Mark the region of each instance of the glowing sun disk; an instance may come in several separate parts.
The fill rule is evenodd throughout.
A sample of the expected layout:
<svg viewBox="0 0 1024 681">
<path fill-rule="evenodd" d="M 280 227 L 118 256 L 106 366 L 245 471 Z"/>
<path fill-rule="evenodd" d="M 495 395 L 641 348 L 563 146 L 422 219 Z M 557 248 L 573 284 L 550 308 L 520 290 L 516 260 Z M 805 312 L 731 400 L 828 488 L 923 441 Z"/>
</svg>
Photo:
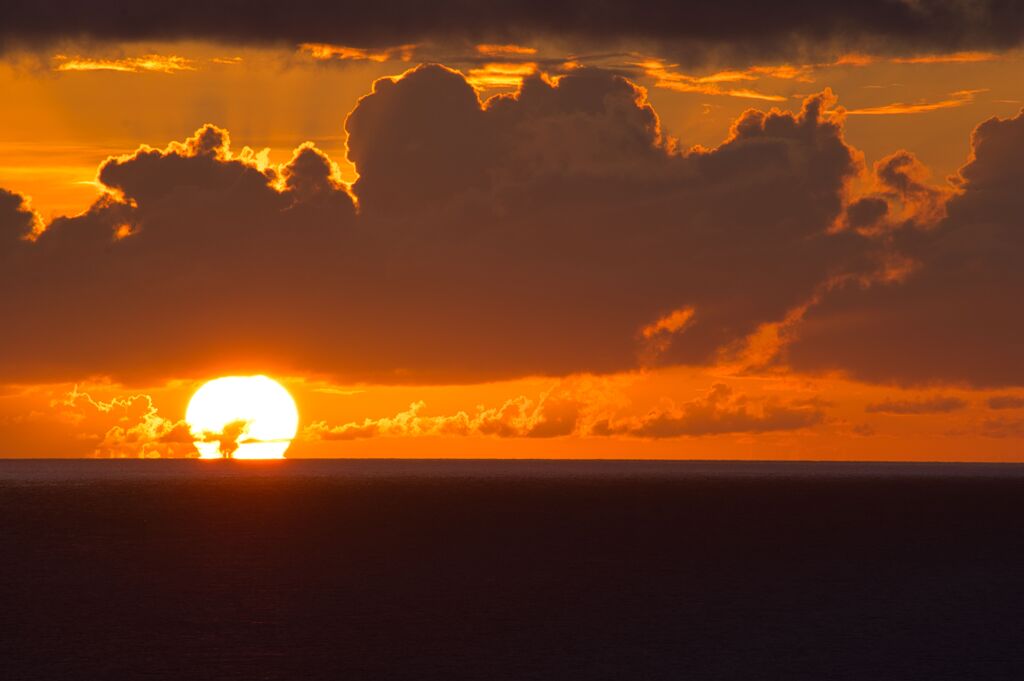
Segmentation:
<svg viewBox="0 0 1024 681">
<path fill-rule="evenodd" d="M 202 458 L 269 459 L 284 459 L 284 454 L 296 434 L 298 426 L 298 413 L 294 400 L 284 387 L 266 375 L 221 377 L 205 383 L 192 397 L 186 411 L 186 421 L 195 439 L 194 444 Z"/>
</svg>

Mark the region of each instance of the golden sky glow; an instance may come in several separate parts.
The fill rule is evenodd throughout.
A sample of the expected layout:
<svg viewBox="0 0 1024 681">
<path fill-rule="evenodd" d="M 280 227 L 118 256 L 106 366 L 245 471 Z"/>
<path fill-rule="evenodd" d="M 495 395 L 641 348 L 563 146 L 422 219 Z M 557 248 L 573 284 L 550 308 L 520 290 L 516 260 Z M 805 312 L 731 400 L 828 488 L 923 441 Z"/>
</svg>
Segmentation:
<svg viewBox="0 0 1024 681">
<path fill-rule="evenodd" d="M 1023 106 L 1019 50 L 836 54 L 825 60 L 692 64 L 644 44 L 590 56 L 540 38 L 535 43 L 469 42 L 453 47 L 425 41 L 370 47 L 318 42 L 245 46 L 197 41 L 54 44 L 47 53 L 9 53 L 0 63 L 0 187 L 26 199 L 14 207 L 63 239 L 61 217 L 77 217 L 82 235 L 97 229 L 90 219 L 111 214 L 110 237 L 95 258 L 120 257 L 148 238 L 165 239 L 122 270 L 124 288 L 153 287 L 146 314 L 202 279 L 203 222 L 184 246 L 173 239 L 173 209 L 190 210 L 213 197 L 234 201 L 196 213 L 233 232 L 206 297 L 174 308 L 184 335 L 197 335 L 251 300 L 227 294 L 235 281 L 260 282 L 260 272 L 286 272 L 261 294 L 273 308 L 245 307 L 236 345 L 145 350 L 149 326 L 140 321 L 135 339 L 108 306 L 91 321 L 125 346 L 120 359 L 83 363 L 106 352 L 100 342 L 70 359 L 58 354 L 0 382 L 0 456 L 190 456 L 221 457 L 226 437 L 236 458 L 336 456 L 1020 460 L 1024 455 L 1024 384 L 981 372 L 903 374 L 885 362 L 860 363 L 840 332 L 870 317 L 848 291 L 904 286 L 913 309 L 917 273 L 948 256 L 941 243 L 913 252 L 917 239 L 976 213 L 1000 225 L 968 192 L 974 186 L 998 189 L 1021 180 L 991 151 L 991 165 L 956 174 L 972 159 L 972 130 L 992 117 L 1011 122 Z M 820 205 L 770 224 L 780 231 L 829 215 L 809 236 L 784 234 L 791 247 L 750 234 L 750 246 L 713 235 L 748 215 L 742 202 L 764 200 L 766 215 L 785 210 L 785 183 L 760 185 L 772 172 L 795 175 Z M 659 264 L 658 229 L 621 254 L 602 240 L 604 220 L 652 219 L 675 215 L 696 234 L 674 263 Z M 856 235 L 874 242 L 851 265 L 828 247 L 781 258 L 822 235 Z M 626 301 L 633 284 L 655 297 L 671 286 L 670 273 L 693 270 L 685 294 L 638 309 Z M 364 257 L 359 250 L 404 221 L 406 201 L 427 225 Z M 276 215 L 312 244 L 308 269 L 270 235 L 277 228 Z M 70 264 L 32 285 L 40 288 L 107 276 Z M 6 309 L 28 334 L 56 335 L 13 300 Z M 999 247 L 960 237 L 1000 274 Z M 557 203 L 575 193 L 595 197 L 593 214 Z M 667 200 L 648 188 L 688 182 L 698 188 Z M 525 205 L 539 216 L 534 242 L 521 235 Z M 67 305 L 47 313 L 71 325 L 86 307 Z M 346 230 L 343 248 L 319 232 L 333 220 Z M 816 163 L 836 165 L 834 184 L 816 184 Z M 349 358 L 343 366 L 316 365 L 326 348 Z M 975 145 L 1003 133 L 1007 121 L 974 133 Z M 69 247 L 41 239 L 40 260 Z M 777 150 L 755 158 L 773 134 L 785 140 Z M 988 297 L 952 301 L 976 309 L 995 304 Z M 237 373 L 266 373 L 269 377 L 204 382 Z M 815 258 L 835 258 L 836 266 L 804 271 Z M 955 296 L 973 291 L 966 264 Z M 800 350 L 820 337 L 836 344 L 827 350 Z M 486 345 L 514 335 L 521 350 Z M 321 252 L 342 252 L 334 273 Z M 431 201 L 465 189 L 449 206 Z M 950 353 L 978 351 L 970 338 Z M 361 335 L 376 322 L 390 334 Z M 936 367 L 950 361 L 923 350 Z M 569 335 L 579 350 L 558 345 Z"/>
</svg>

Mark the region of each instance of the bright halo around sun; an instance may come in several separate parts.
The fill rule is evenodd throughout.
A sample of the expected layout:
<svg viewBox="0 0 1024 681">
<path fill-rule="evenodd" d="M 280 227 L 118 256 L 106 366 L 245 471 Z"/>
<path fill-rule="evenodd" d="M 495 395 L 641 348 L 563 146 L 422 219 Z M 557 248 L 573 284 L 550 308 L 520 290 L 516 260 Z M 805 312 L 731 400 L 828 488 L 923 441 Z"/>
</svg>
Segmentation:
<svg viewBox="0 0 1024 681">
<path fill-rule="evenodd" d="M 281 459 L 297 432 L 299 418 L 295 402 L 286 389 L 267 375 L 221 377 L 205 383 L 192 397 L 186 411 L 186 421 L 195 439 L 194 444 L 202 458 L 267 459 Z"/>
</svg>

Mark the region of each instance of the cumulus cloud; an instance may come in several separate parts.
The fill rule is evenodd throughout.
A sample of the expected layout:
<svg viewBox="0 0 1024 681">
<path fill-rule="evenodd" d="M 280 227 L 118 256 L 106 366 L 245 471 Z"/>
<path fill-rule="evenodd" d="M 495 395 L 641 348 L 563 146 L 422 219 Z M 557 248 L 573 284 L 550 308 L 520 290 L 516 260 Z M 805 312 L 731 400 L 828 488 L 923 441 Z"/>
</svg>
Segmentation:
<svg viewBox="0 0 1024 681">
<path fill-rule="evenodd" d="M 0 188 L 0 263 L 5 254 L 12 252 L 18 247 L 20 242 L 32 239 L 43 227 L 41 220 L 35 212 L 31 210 L 25 197 L 16 193 Z"/>
<path fill-rule="evenodd" d="M 107 193 L 82 215 L 57 219 L 44 229 L 19 195 L 0 193 L 0 287 L 0 315 L 20 332 L 0 336 L 0 378 L 7 380 L 75 380 L 94 375 L 135 383 L 219 371 L 272 371 L 314 374 L 347 382 L 468 382 L 525 376 L 617 372 L 642 366 L 723 364 L 750 370 L 775 362 L 806 372 L 839 371 L 863 380 L 912 384 L 1024 385 L 1022 320 L 1011 312 L 1024 291 L 1021 184 L 1024 116 L 986 121 L 972 135 L 973 155 L 950 186 L 936 186 L 915 156 L 902 150 L 879 161 L 865 184 L 857 152 L 843 140 L 842 118 L 829 91 L 807 98 L 799 112 L 747 110 L 715 149 L 686 148 L 665 133 L 643 89 L 615 73 L 583 68 L 557 78 L 533 74 L 517 92 L 482 100 L 462 73 L 428 64 L 377 82 L 347 118 L 348 152 L 359 179 L 349 188 L 328 156 L 307 142 L 283 165 L 270 164 L 265 153 L 233 149 L 227 131 L 208 124 L 184 141 L 108 159 L 97 174 Z"/>
<path fill-rule="evenodd" d="M 1016 0 L 976 0 L 968 3 L 939 0 L 843 2 L 839 0 L 811 3 L 786 0 L 751 5 L 734 1 L 711 3 L 648 0 L 640 12 L 634 3 L 622 1 L 596 4 L 582 0 L 553 0 L 543 3 L 467 3 L 454 0 L 439 0 L 428 5 L 412 0 L 395 0 L 383 12 L 379 6 L 303 0 L 242 9 L 229 3 L 157 0 L 153 2 L 128 4 L 114 0 L 101 0 L 85 6 L 61 0 L 13 0 L 5 5 L 0 31 L 0 48 L 46 44 L 68 38 L 121 41 L 199 39 L 239 43 L 332 43 L 352 46 L 373 55 L 381 50 L 365 50 L 426 42 L 520 44 L 554 37 L 582 50 L 640 43 L 653 45 L 687 62 L 712 59 L 738 61 L 768 57 L 783 58 L 834 51 L 860 50 L 910 54 L 937 49 L 946 52 L 1010 47 L 1019 44 L 1024 34 L 1024 6 Z"/>
<path fill-rule="evenodd" d="M 148 54 L 140 57 L 128 57 L 113 59 L 60 55 L 54 57 L 55 71 L 110 71 L 127 73 L 152 72 L 169 74 L 182 71 L 191 71 L 195 70 L 192 60 L 179 56 L 171 55 Z"/>
<path fill-rule="evenodd" d="M 261 156 L 248 148 L 232 153 L 227 131 L 207 125 L 186 141 L 160 149 L 144 147 L 132 154 L 107 160 L 97 174 L 108 193 L 81 216 L 57 219 L 32 241 L 8 238 L 0 244 L 0 256 L 7 264 L 0 276 L 4 289 L 15 294 L 4 297 L 0 307 L 21 332 L 5 336 L 26 363 L 23 377 L 117 375 L 122 368 L 204 361 L 196 352 L 210 341 L 224 350 L 232 344 L 244 352 L 246 337 L 258 337 L 263 326 L 276 324 L 274 310 L 287 306 L 309 310 L 290 290 L 303 279 L 309 253 L 324 252 L 325 223 L 340 231 L 353 220 L 356 207 L 346 188 L 334 179 L 335 170 L 312 145 L 301 146 L 292 160 L 280 168 L 266 167 Z M 15 212 L 13 228 L 27 229 L 24 213 Z M 35 344 L 53 331 L 50 350 Z M 330 251 L 343 247 L 344 239 L 331 239 Z M 41 360 L 30 370 L 32 355 Z M 314 268 L 328 266 L 322 259 Z"/>
<path fill-rule="evenodd" d="M 22 293 L 0 300 L 0 312 L 23 331 L 0 339 L 0 376 L 35 380 L 100 374 L 137 382 L 206 371 L 286 370 L 381 382 L 471 381 L 528 375 L 618 371 L 651 361 L 668 364 L 713 362 L 767 328 L 782 324 L 832 278 L 874 271 L 873 240 L 857 231 L 831 229 L 842 213 L 846 185 L 858 170 L 854 152 L 843 140 L 840 120 L 829 116 L 830 92 L 808 98 L 799 113 L 746 111 L 718 148 L 684 150 L 665 134 L 642 89 L 613 73 L 583 69 L 555 80 L 539 75 L 527 79 L 519 92 L 482 101 L 461 73 L 425 65 L 396 78 L 381 79 L 347 118 L 349 156 L 360 176 L 349 189 L 325 154 L 306 143 L 281 167 L 251 149 L 233 150 L 226 130 L 207 125 L 186 141 L 109 159 L 97 177 L 109 192 L 83 215 L 55 220 L 35 241 L 5 241 L 0 285 Z"/>
<path fill-rule="evenodd" d="M 907 415 L 947 413 L 964 409 L 967 405 L 966 401 L 957 397 L 939 395 L 912 399 L 888 399 L 866 405 L 865 409 L 866 413 L 878 413 Z"/>
<path fill-rule="evenodd" d="M 704 396 L 681 405 L 655 409 L 642 416 L 615 420 L 602 420 L 594 424 L 590 433 L 597 435 L 621 435 L 644 438 L 664 438 L 794 430 L 811 427 L 823 422 L 825 416 L 823 404 L 818 400 L 782 402 L 774 399 L 758 401 L 736 393 L 726 384 L 716 384 Z"/>
<path fill-rule="evenodd" d="M 521 396 L 508 400 L 499 407 L 487 408 L 479 405 L 473 414 L 461 411 L 453 415 L 432 416 L 422 413 L 427 405 L 422 401 L 412 403 L 409 409 L 390 417 L 368 418 L 362 421 L 330 426 L 324 421 L 314 422 L 305 428 L 303 434 L 306 439 L 333 441 L 380 437 L 439 436 L 479 436 L 549 438 L 574 434 L 581 417 L 582 404 L 570 395 L 549 392 L 542 395 L 536 400 Z"/>
<path fill-rule="evenodd" d="M 946 204 L 955 192 L 952 186 L 937 186 L 930 182 L 930 170 L 910 151 L 901 150 L 888 155 L 874 164 L 873 172 L 868 179 L 870 189 L 862 192 L 847 204 L 843 220 L 843 227 L 856 230 L 862 234 L 885 238 L 890 244 L 895 240 L 913 238 L 917 231 L 930 229 L 946 216 Z M 898 256 L 904 249 L 890 249 L 891 264 L 902 266 L 903 271 L 890 273 L 889 279 L 901 279 L 914 265 L 909 257 Z"/>
<path fill-rule="evenodd" d="M 804 371 L 839 370 L 861 380 L 907 384 L 962 383 L 980 387 L 1024 385 L 1024 364 L 1019 360 L 1024 341 L 1024 319 L 1016 311 L 1024 291 L 1024 231 L 1020 228 L 1024 209 L 1024 165 L 1024 112 L 1012 118 L 986 120 L 973 132 L 971 158 L 954 179 L 952 195 L 937 210 L 935 200 L 906 169 L 913 164 L 900 155 L 887 186 L 910 208 L 904 219 L 889 222 L 887 238 L 893 255 L 905 264 L 900 275 L 870 286 L 851 285 L 835 290 L 807 312 L 788 355 L 791 366 Z M 861 223 L 879 224 L 891 209 L 877 202 L 873 208 L 862 207 Z"/>
<path fill-rule="evenodd" d="M 706 95 L 731 97 L 766 102 L 784 102 L 788 97 L 755 90 L 749 86 L 749 82 L 758 80 L 765 76 L 783 80 L 798 80 L 804 82 L 814 82 L 810 74 L 814 67 L 810 65 L 755 66 L 742 70 L 734 70 L 722 71 L 702 76 L 693 76 L 676 70 L 675 66 L 655 57 L 631 64 L 653 80 L 655 87 L 681 92 L 698 93 Z"/>
<path fill-rule="evenodd" d="M 123 458 L 141 458 L 195 456 L 190 430 L 184 421 L 174 421 L 161 416 L 149 395 L 139 394 L 113 398 L 109 401 L 94 399 L 88 392 L 80 391 L 77 386 L 73 390 L 52 405 L 65 418 L 75 423 L 88 425 L 100 422 L 107 429 L 100 433 L 85 433 L 83 436 L 97 441 L 93 454 L 98 457 Z"/>
<path fill-rule="evenodd" d="M 447 415 L 429 415 L 424 401 L 415 402 L 406 410 L 391 416 L 366 419 L 333 426 L 324 421 L 314 422 L 305 428 L 303 437 L 313 441 L 350 440 L 377 437 L 444 436 L 491 436 L 505 438 L 547 438 L 573 435 L 618 436 L 653 438 L 666 438 L 793 430 L 815 426 L 824 420 L 825 403 L 816 399 L 800 401 L 782 401 L 776 398 L 755 399 L 735 392 L 725 384 L 717 384 L 704 396 L 676 407 L 660 408 L 638 417 L 616 417 L 615 413 L 621 406 L 613 396 L 595 388 L 585 389 L 570 382 L 543 393 L 536 399 L 525 396 L 511 398 L 498 407 L 479 406 L 472 412 L 462 411 Z"/>
<path fill-rule="evenodd" d="M 226 423 L 219 432 L 213 431 L 206 431 L 200 434 L 196 441 L 217 444 L 217 450 L 222 457 L 231 459 L 242 443 L 253 441 L 248 438 L 250 425 L 249 421 L 242 419 Z"/>
</svg>

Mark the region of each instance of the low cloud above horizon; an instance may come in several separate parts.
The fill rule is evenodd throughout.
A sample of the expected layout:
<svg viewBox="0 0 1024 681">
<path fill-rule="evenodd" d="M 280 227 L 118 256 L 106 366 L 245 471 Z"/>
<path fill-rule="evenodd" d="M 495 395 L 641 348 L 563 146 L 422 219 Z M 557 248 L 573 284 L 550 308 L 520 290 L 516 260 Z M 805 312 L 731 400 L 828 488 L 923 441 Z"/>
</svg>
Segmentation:
<svg viewBox="0 0 1024 681">
<path fill-rule="evenodd" d="M 939 0 L 843 2 L 839 0 L 812 3 L 784 0 L 761 4 L 729 2 L 706 3 L 648 0 L 641 11 L 629 2 L 592 3 L 581 0 L 551 0 L 542 4 L 528 3 L 469 4 L 455 0 L 439 0 L 428 5 L 410 0 L 392 1 L 385 13 L 379 7 L 297 0 L 286 4 L 262 3 L 243 12 L 237 5 L 186 0 L 131 3 L 105 0 L 84 6 L 59 0 L 14 0 L 5 8 L 0 29 L 0 50 L 46 47 L 67 40 L 119 42 L 153 40 L 203 40 L 233 44 L 341 44 L 378 55 L 382 49 L 425 43 L 452 45 L 479 43 L 490 45 L 521 44 L 539 40 L 559 40 L 576 52 L 619 51 L 643 45 L 689 64 L 716 62 L 738 64 L 777 59 L 825 58 L 847 52 L 874 52 L 906 56 L 924 52 L 955 52 L 1019 47 L 1024 39 L 1024 4 L 1016 0 L 972 0 L 964 3 Z"/>
</svg>

